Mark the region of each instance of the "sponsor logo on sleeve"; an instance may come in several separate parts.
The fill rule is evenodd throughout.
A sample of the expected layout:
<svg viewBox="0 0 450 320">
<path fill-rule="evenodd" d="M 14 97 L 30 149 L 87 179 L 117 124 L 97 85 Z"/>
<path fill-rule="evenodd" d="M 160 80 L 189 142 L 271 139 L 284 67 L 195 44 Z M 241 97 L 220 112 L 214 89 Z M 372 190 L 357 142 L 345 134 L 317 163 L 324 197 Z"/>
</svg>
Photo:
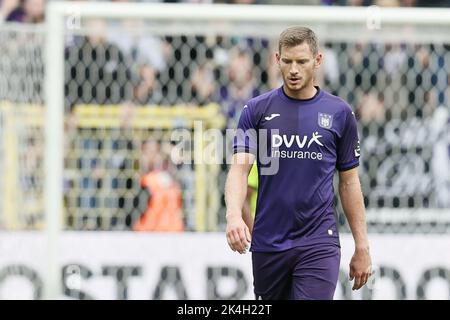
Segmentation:
<svg viewBox="0 0 450 320">
<path fill-rule="evenodd" d="M 360 141 L 358 140 L 355 146 L 354 151 L 355 157 L 360 157 Z"/>
</svg>

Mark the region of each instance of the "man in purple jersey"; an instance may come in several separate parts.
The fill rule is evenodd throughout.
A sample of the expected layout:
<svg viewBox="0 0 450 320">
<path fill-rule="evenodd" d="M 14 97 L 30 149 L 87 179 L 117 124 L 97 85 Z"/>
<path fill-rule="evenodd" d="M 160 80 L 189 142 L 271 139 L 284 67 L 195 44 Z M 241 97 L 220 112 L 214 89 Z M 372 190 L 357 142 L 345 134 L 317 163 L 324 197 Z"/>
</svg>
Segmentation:
<svg viewBox="0 0 450 320">
<path fill-rule="evenodd" d="M 323 57 L 318 50 L 317 38 L 312 30 L 302 27 L 291 27 L 281 33 L 276 58 L 283 77 L 283 86 L 249 100 L 242 110 L 233 147 L 233 159 L 226 183 L 227 225 L 226 235 L 229 246 L 234 251 L 244 254 L 251 243 L 255 296 L 262 299 L 332 299 L 338 279 L 340 260 L 340 245 L 333 205 L 333 178 L 335 170 L 339 170 L 339 192 L 343 208 L 355 240 L 355 251 L 350 263 L 350 280 L 354 280 L 353 291 L 361 288 L 371 275 L 371 266 L 363 200 L 357 169 L 359 162 L 359 144 L 355 117 L 350 106 L 343 100 L 326 92 L 313 84 L 315 70 L 320 67 Z M 256 213 L 252 234 L 242 218 L 242 210 L 246 195 L 248 173 L 256 156 L 258 167 L 259 185 Z"/>
</svg>

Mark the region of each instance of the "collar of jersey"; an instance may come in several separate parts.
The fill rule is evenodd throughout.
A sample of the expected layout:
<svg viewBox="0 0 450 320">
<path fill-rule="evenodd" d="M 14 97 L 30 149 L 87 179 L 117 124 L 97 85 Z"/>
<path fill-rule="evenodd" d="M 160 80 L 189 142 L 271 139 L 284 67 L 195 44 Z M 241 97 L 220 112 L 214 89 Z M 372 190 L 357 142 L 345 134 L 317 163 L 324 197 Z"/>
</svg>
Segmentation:
<svg viewBox="0 0 450 320">
<path fill-rule="evenodd" d="M 318 86 L 314 86 L 317 90 L 316 94 L 311 98 L 307 99 L 297 99 L 287 96 L 283 89 L 283 85 L 278 90 L 278 94 L 280 98 L 291 103 L 299 104 L 303 105 L 304 104 L 309 104 L 317 102 L 323 95 L 323 90 L 321 90 Z"/>
</svg>

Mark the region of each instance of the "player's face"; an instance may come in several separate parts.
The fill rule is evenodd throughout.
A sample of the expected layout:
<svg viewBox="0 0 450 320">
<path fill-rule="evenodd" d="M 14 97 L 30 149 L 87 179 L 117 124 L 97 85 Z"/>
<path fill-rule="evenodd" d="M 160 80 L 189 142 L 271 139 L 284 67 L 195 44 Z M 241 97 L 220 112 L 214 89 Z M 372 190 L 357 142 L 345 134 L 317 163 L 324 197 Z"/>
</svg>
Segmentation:
<svg viewBox="0 0 450 320">
<path fill-rule="evenodd" d="M 308 44 L 305 42 L 301 44 L 293 47 L 282 47 L 281 52 L 276 54 L 276 58 L 281 72 L 286 89 L 292 92 L 298 92 L 309 86 L 313 86 L 314 72 L 320 65 L 322 60 L 322 54 L 318 53 L 315 58 Z"/>
</svg>

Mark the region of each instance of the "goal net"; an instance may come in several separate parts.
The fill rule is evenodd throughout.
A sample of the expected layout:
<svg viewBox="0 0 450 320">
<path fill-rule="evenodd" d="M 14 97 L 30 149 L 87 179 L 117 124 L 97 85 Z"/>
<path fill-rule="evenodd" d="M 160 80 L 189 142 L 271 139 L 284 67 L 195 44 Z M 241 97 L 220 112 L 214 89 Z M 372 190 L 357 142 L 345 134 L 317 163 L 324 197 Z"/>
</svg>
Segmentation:
<svg viewBox="0 0 450 320">
<path fill-rule="evenodd" d="M 446 71 L 450 61 L 447 12 L 392 9 L 370 8 L 333 8 L 299 7 L 292 11 L 287 7 L 264 7 L 192 6 L 177 5 L 148 7 L 139 5 L 120 4 L 104 10 L 94 5 L 57 7 L 66 19 L 66 32 L 58 37 L 65 52 L 64 69 L 64 103 L 66 116 L 72 116 L 78 104 L 98 105 L 100 113 L 103 105 L 117 104 L 125 111 L 129 103 L 136 108 L 152 109 L 152 105 L 163 106 L 185 105 L 200 108 L 209 103 L 217 103 L 225 122 L 221 129 L 235 128 L 243 106 L 249 98 L 281 85 L 280 75 L 274 60 L 279 33 L 284 27 L 301 22 L 317 32 L 325 58 L 323 67 L 316 80 L 317 84 L 349 102 L 358 118 L 361 142 L 361 165 L 359 169 L 370 230 L 377 232 L 442 232 L 447 230 L 449 199 L 448 109 L 449 79 Z M 92 149 L 105 147 L 108 143 L 100 143 L 109 133 L 101 130 L 101 113 L 97 124 L 90 122 L 91 127 L 76 136 L 98 141 L 85 142 L 80 151 L 86 158 L 99 156 Z M 212 188 L 219 191 L 220 204 L 205 215 L 213 216 L 219 230 L 224 228 L 223 186 L 227 169 L 225 160 L 219 167 L 217 184 Z M 102 211 L 110 217 L 119 206 L 116 202 L 111 210 L 89 210 L 75 213 L 94 218 Z M 85 192 L 92 195 L 96 188 L 88 187 Z M 126 150 L 126 143 L 116 143 L 122 150 Z M 104 187 L 112 183 L 99 183 Z M 121 174 L 116 170 L 112 177 Z"/>
</svg>

